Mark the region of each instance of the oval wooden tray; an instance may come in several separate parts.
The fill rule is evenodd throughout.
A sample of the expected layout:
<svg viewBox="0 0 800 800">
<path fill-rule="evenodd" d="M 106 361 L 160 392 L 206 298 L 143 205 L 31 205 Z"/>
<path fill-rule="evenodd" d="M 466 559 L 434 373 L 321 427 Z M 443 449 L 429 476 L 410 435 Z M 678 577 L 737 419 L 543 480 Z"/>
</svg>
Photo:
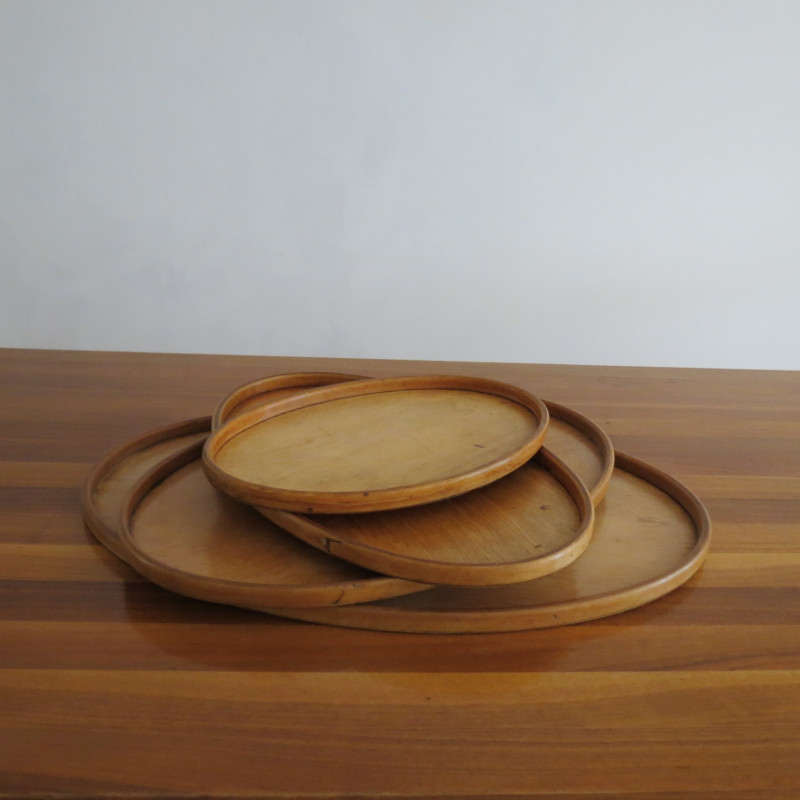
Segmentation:
<svg viewBox="0 0 800 800">
<path fill-rule="evenodd" d="M 670 476 L 630 456 L 616 453 L 616 465 L 605 502 L 598 508 L 593 541 L 581 557 L 561 571 L 533 581 L 499 587 L 477 588 L 438 587 L 417 595 L 344 608 L 307 611 L 272 608 L 261 609 L 277 615 L 319 623 L 374 630 L 423 633 L 481 633 L 543 628 L 587 621 L 629 610 L 661 597 L 684 583 L 700 568 L 709 547 L 711 526 L 707 511 L 696 496 Z"/>
<path fill-rule="evenodd" d="M 124 443 L 115 448 L 93 466 L 84 484 L 82 496 L 83 521 L 95 537 L 108 549 L 124 561 L 128 558 L 127 550 L 120 545 L 118 530 L 119 517 L 123 499 L 137 480 L 160 461 L 192 444 L 205 441 L 208 435 L 211 417 L 204 417 L 158 428 Z"/>
<path fill-rule="evenodd" d="M 102 544 L 146 577 L 168 589 L 203 600 L 246 606 L 262 603 L 315 604 L 361 602 L 429 588 L 425 585 L 382 576 L 314 550 L 275 526 L 251 508 L 240 505 L 211 488 L 201 472 L 200 451 L 209 431 L 210 417 L 157 429 L 121 445 L 96 464 L 86 482 L 83 497 L 84 517 L 89 528 Z M 140 524 L 163 510 L 169 521 L 148 532 Z M 143 498 L 144 505 L 133 529 L 128 520 Z M 121 519 L 124 510 L 128 524 L 127 532 L 122 530 Z"/>
<path fill-rule="evenodd" d="M 208 438 L 203 455 L 205 471 L 213 486 L 243 502 L 302 513 L 347 513 L 401 508 L 451 497 L 497 480 L 526 462 L 540 448 L 548 426 L 548 411 L 540 399 L 516 387 L 485 379 L 450 376 L 419 376 L 353 381 L 313 389 L 253 409 L 230 420 Z"/>
<path fill-rule="evenodd" d="M 562 569 L 581 555 L 590 542 L 594 520 L 594 508 L 589 492 L 574 472 L 544 447 L 531 460 L 497 481 L 457 497 L 417 507 L 363 514 L 306 516 L 278 510 L 257 508 L 269 519 L 315 548 L 383 574 L 434 584 L 484 586 L 527 581 Z"/>
<path fill-rule="evenodd" d="M 545 443 L 548 449 L 554 453 L 574 471 L 587 487 L 595 505 L 602 500 L 612 475 L 614 463 L 614 451 L 610 438 L 596 423 L 568 407 L 548 401 L 544 401 L 550 417 Z M 355 380 L 366 380 L 366 377 L 339 373 L 290 373 L 262 378 L 243 385 L 232 391 L 217 407 L 212 418 L 212 430 L 216 431 L 234 417 L 259 406 L 313 387 Z"/>
</svg>

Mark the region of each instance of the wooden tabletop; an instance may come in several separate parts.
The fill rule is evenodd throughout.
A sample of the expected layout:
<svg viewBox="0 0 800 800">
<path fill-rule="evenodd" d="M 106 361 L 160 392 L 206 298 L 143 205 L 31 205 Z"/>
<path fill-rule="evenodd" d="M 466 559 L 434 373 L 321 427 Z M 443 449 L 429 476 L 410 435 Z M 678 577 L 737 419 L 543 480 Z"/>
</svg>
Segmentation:
<svg viewBox="0 0 800 800">
<path fill-rule="evenodd" d="M 780 372 L 0 350 L 0 797 L 410 797 L 666 798 L 800 798 L 800 373 Z M 504 380 L 588 415 L 606 430 L 617 448 L 674 475 L 704 501 L 714 524 L 710 555 L 701 571 L 677 591 L 647 606 L 599 621 L 538 631 L 475 635 L 394 634 L 312 625 L 184 598 L 147 583 L 98 544 L 81 522 L 80 489 L 91 464 L 121 442 L 157 426 L 211 413 L 222 397 L 241 383 L 271 374 L 303 370 L 341 371 L 381 377 L 408 374 L 465 374 Z"/>
</svg>

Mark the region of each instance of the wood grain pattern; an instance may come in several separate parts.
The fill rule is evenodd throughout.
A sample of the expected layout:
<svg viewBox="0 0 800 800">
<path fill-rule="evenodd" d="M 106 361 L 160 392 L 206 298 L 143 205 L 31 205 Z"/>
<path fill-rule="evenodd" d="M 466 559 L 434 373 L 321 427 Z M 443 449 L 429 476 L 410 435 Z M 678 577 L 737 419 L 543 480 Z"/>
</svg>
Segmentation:
<svg viewBox="0 0 800 800">
<path fill-rule="evenodd" d="M 202 460 L 210 483 L 241 502 L 303 513 L 354 513 L 407 507 L 454 496 L 487 484 L 511 472 L 534 455 L 544 439 L 549 419 L 546 407 L 538 397 L 509 384 L 472 377 L 422 375 L 380 380 L 349 381 L 317 388 L 251 410 L 234 417 L 208 438 Z"/>
<path fill-rule="evenodd" d="M 532 459 L 502 479 L 457 497 L 412 508 L 366 514 L 305 516 L 258 507 L 262 515 L 317 549 L 379 572 L 425 583 L 464 586 L 487 586 L 531 580 L 560 570 L 579 558 L 590 544 L 594 526 L 595 511 L 589 491 L 574 472 L 549 450 L 542 447 Z"/>
<path fill-rule="evenodd" d="M 0 795 L 17 798 L 66 797 L 430 797 L 679 800 L 794 799 L 800 794 L 800 373 L 782 372 L 175 355 L 0 350 L 0 753 Z M 82 523 L 80 490 L 91 465 L 119 443 L 156 427 L 210 414 L 232 388 L 265 375 L 318 370 L 384 377 L 407 374 L 472 374 L 509 382 L 587 415 L 607 431 L 617 447 L 678 478 L 701 497 L 714 522 L 713 546 L 702 570 L 681 588 L 652 604 L 596 622 L 535 631 L 455 636 L 380 633 L 300 623 L 184 598 L 149 584 L 95 542 Z"/>
</svg>

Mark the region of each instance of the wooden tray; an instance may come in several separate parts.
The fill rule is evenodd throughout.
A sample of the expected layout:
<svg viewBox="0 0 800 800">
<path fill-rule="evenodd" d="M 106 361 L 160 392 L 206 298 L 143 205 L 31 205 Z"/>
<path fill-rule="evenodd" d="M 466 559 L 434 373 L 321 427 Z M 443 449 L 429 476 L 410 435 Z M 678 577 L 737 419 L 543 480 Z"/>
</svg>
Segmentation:
<svg viewBox="0 0 800 800">
<path fill-rule="evenodd" d="M 200 459 L 202 445 L 209 432 L 210 417 L 157 429 L 120 446 L 96 464 L 86 482 L 83 497 L 84 517 L 89 528 L 102 544 L 150 580 L 174 591 L 208 601 L 248 606 L 269 603 L 308 605 L 361 602 L 429 588 L 406 580 L 383 577 L 314 550 L 281 530 L 250 508 L 243 506 L 214 490 L 203 477 Z M 154 521 L 152 530 L 142 527 Z M 120 520 L 124 511 L 125 528 Z"/>
<path fill-rule="evenodd" d="M 211 417 L 203 417 L 159 428 L 121 444 L 96 463 L 91 470 L 84 484 L 82 496 L 83 519 L 86 525 L 95 537 L 108 549 L 123 560 L 128 560 L 129 554 L 119 541 L 119 517 L 124 497 L 140 477 L 165 458 L 192 444 L 205 441 L 208 435 Z"/>
<path fill-rule="evenodd" d="M 574 471 L 587 487 L 595 505 L 602 500 L 613 472 L 614 460 L 613 446 L 607 434 L 593 421 L 565 406 L 544 400 L 550 417 L 545 443 L 548 449 L 554 453 Z M 262 378 L 243 385 L 231 392 L 218 406 L 212 418 L 212 430 L 216 431 L 233 418 L 256 407 L 313 387 L 355 380 L 365 380 L 367 377 L 338 373 L 291 373 Z"/>
<path fill-rule="evenodd" d="M 516 387 L 491 380 L 450 376 L 420 376 L 352 381 L 314 389 L 255 408 L 230 420 L 208 438 L 202 457 L 208 478 L 215 487 L 243 502 L 302 513 L 347 513 L 402 508 L 455 496 L 498 479 L 525 463 L 540 448 L 548 426 L 548 411 L 540 399 Z"/>
<path fill-rule="evenodd" d="M 707 511 L 695 495 L 670 476 L 631 457 L 616 452 L 616 465 L 605 502 L 598 508 L 593 541 L 582 557 L 561 571 L 533 581 L 499 587 L 479 588 L 438 587 L 418 595 L 337 609 L 305 611 L 274 608 L 261 609 L 277 615 L 319 623 L 374 630 L 425 633 L 472 633 L 509 631 L 560 626 L 608 616 L 640 606 L 662 596 L 684 583 L 700 568 L 709 547 L 711 527 Z"/>
<path fill-rule="evenodd" d="M 484 586 L 527 581 L 562 569 L 581 555 L 590 542 L 594 521 L 594 507 L 587 489 L 574 472 L 548 450 L 542 447 L 532 459 L 502 479 L 457 497 L 416 507 L 363 514 L 305 516 L 278 510 L 257 508 L 270 520 L 315 548 L 383 574 L 434 584 Z"/>
</svg>

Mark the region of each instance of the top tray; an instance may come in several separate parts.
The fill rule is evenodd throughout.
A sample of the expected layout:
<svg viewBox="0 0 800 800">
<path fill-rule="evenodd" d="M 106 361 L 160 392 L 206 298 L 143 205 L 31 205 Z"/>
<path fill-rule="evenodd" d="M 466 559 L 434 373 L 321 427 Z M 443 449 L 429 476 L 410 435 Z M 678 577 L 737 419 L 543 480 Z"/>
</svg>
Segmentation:
<svg viewBox="0 0 800 800">
<path fill-rule="evenodd" d="M 517 387 L 486 379 L 456 376 L 418 376 L 354 381 L 314 389 L 258 407 L 228 421 L 207 440 L 203 455 L 205 474 L 214 486 L 238 500 L 261 506 L 306 513 L 346 513 L 401 508 L 448 498 L 487 484 L 515 470 L 537 452 L 545 436 L 550 417 L 543 401 Z"/>
</svg>

